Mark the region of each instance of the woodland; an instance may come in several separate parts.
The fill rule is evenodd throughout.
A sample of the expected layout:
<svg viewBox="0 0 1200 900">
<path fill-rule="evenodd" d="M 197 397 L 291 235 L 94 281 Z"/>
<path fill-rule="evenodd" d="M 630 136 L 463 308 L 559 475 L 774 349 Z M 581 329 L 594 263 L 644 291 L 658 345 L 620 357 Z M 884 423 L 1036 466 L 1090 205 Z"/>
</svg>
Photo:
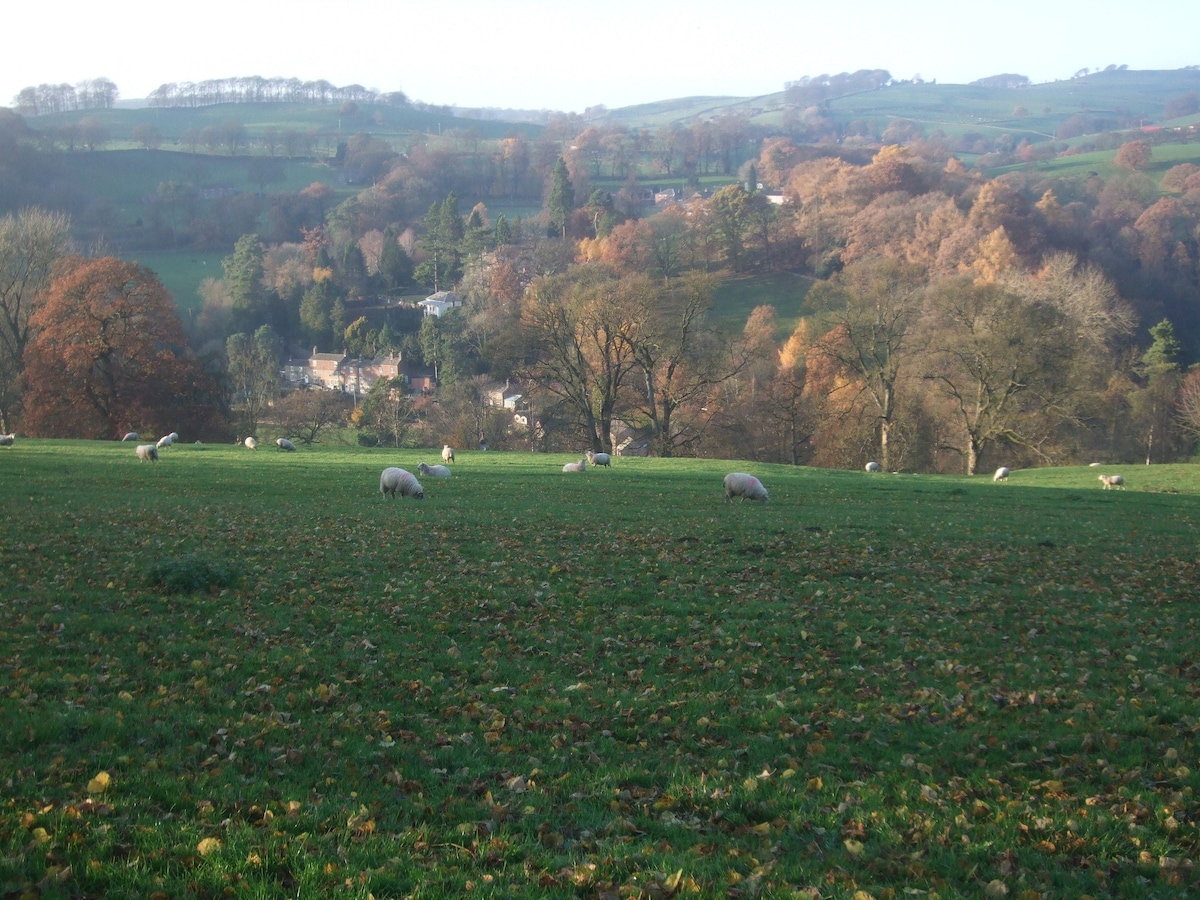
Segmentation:
<svg viewBox="0 0 1200 900">
<path fill-rule="evenodd" d="M 1004 75 L 968 87 L 900 83 L 883 72 L 801 79 L 768 99 L 695 98 L 646 108 L 501 119 L 364 91 L 249 78 L 159 88 L 145 109 L 119 109 L 105 85 L 29 87 L 0 116 L 0 430 L 47 436 L 117 437 L 132 428 L 224 439 L 272 419 L 317 441 L 324 424 L 352 424 L 366 443 L 617 450 L 854 468 L 876 459 L 887 470 L 976 473 L 997 466 L 1189 460 L 1200 429 L 1200 259 L 1200 71 L 1130 72 L 1113 67 L 1047 87 Z M 367 358 L 389 354 L 437 372 L 437 392 L 418 396 L 381 379 L 366 397 L 279 397 L 281 361 L 315 349 Z M 219 265 L 186 296 L 135 260 L 151 254 L 210 255 Z M 466 301 L 461 309 L 422 319 L 412 300 L 451 289 Z M 488 401 L 495 384 L 519 385 L 524 425 Z M 97 323 L 116 340 L 98 349 L 91 337 Z"/>
</svg>

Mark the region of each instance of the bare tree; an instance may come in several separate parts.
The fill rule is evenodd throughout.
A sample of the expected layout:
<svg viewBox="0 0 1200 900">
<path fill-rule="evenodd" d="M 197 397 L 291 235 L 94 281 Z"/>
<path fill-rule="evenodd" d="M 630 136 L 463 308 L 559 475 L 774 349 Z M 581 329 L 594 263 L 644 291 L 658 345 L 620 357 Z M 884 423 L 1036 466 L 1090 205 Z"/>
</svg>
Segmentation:
<svg viewBox="0 0 1200 900">
<path fill-rule="evenodd" d="M 529 288 L 521 317 L 536 356 L 525 368 L 526 377 L 540 385 L 546 393 L 561 398 L 577 415 L 584 439 L 595 451 L 610 451 L 612 425 L 615 409 L 627 376 L 637 364 L 634 352 L 646 317 L 647 301 L 656 293 L 647 278 L 635 275 L 620 279 L 601 267 L 580 267 L 565 274 L 538 279 Z"/>
<path fill-rule="evenodd" d="M 925 286 L 920 269 L 887 260 L 872 260 L 852 265 L 809 295 L 810 301 L 822 308 L 829 332 L 812 351 L 831 359 L 856 376 L 856 388 L 869 396 L 878 421 L 879 461 L 885 470 L 889 469 L 889 442 L 897 409 L 897 387 L 901 382 L 902 370 L 916 356 L 911 340 L 922 309 Z"/>
<path fill-rule="evenodd" d="M 316 443 L 319 433 L 326 428 L 345 421 L 353 404 L 351 397 L 339 391 L 309 389 L 292 392 L 277 404 L 277 417 L 280 425 L 291 435 L 304 444 Z"/>
<path fill-rule="evenodd" d="M 927 313 L 930 342 L 924 378 L 937 385 L 950 402 L 966 445 L 958 448 L 965 458 L 967 474 L 975 474 L 986 449 L 999 439 L 1022 445 L 1044 457 L 1041 447 L 1056 424 L 1072 416 L 1071 401 L 1077 387 L 1074 369 L 1078 346 L 1077 333 L 1071 320 L 1051 304 L 1027 300 L 993 285 L 980 285 L 964 280 L 941 282 L 932 293 Z"/>
<path fill-rule="evenodd" d="M 714 387 L 735 375 L 742 367 L 730 352 L 723 352 L 713 331 L 707 327 L 706 318 L 711 307 L 716 281 L 712 276 L 696 274 L 684 277 L 682 284 L 672 293 L 656 299 L 652 306 L 652 313 L 634 347 L 634 356 L 642 376 L 642 384 L 634 404 L 650 424 L 652 450 L 658 456 L 671 457 L 681 448 L 690 447 L 701 438 L 707 423 L 703 400 Z"/>
<path fill-rule="evenodd" d="M 1200 439 L 1200 368 L 1194 368 L 1187 373 L 1179 387 L 1175 402 L 1176 419 L 1181 429 L 1195 439 Z"/>
<path fill-rule="evenodd" d="M 0 431 L 10 432 L 10 420 L 20 409 L 21 394 L 20 379 L 25 348 L 31 339 L 30 317 L 39 302 L 39 295 L 49 283 L 53 267 L 67 253 L 69 220 L 65 215 L 36 208 L 29 208 L 0 218 Z"/>
</svg>

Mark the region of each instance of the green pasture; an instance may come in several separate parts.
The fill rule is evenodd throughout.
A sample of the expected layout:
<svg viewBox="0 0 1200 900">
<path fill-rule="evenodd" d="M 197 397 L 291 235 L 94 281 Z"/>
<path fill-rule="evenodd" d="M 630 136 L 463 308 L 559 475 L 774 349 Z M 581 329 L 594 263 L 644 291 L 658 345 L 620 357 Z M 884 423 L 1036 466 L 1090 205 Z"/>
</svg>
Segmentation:
<svg viewBox="0 0 1200 900">
<path fill-rule="evenodd" d="M 364 132 L 387 139 L 408 139 L 414 134 L 442 134 L 469 127 L 486 139 L 500 139 L 515 130 L 532 137 L 541 133 L 541 126 L 490 120 L 479 120 L 410 108 L 362 104 L 353 113 L 343 110 L 341 104 L 229 103 L 195 107 L 154 108 L 150 107 L 79 111 L 33 117 L 27 121 L 34 130 L 48 130 L 89 117 L 101 122 L 115 142 L 132 142 L 133 129 L 140 124 L 153 125 L 165 139 L 164 147 L 180 149 L 177 143 L 188 129 L 201 130 L 206 127 L 218 127 L 232 119 L 243 123 L 250 141 L 259 141 L 267 128 L 288 129 L 333 140 Z"/>
<path fill-rule="evenodd" d="M 1055 177 L 1068 177 L 1085 178 L 1094 174 L 1106 179 L 1128 171 L 1115 165 L 1116 150 L 1103 150 L 1058 157 L 1038 162 L 1032 166 L 1033 170 Z M 1158 182 L 1170 168 L 1183 163 L 1200 164 L 1200 142 L 1185 143 L 1168 143 L 1152 145 L 1151 160 L 1141 171 Z M 1030 167 L 1023 165 L 1015 165 L 996 170 L 994 174 L 999 174 L 1004 171 L 1016 171 Z M 1135 135 L 1130 135 L 1129 140 L 1137 139 Z"/>
<path fill-rule="evenodd" d="M 174 152 L 163 150 L 114 150 L 70 155 L 70 166 L 63 167 L 62 176 L 67 185 L 76 189 L 80 194 L 110 205 L 118 222 L 124 225 L 146 217 L 146 199 L 154 195 L 161 183 L 178 182 L 199 186 L 229 185 L 241 192 L 257 192 L 259 187 L 249 176 L 250 158 Z M 328 183 L 342 197 L 350 195 L 350 191 L 337 183 L 336 171 L 323 163 L 310 159 L 281 160 L 285 180 L 267 185 L 270 191 L 298 191 L 315 182 Z"/>
<path fill-rule="evenodd" d="M 729 327 L 741 331 L 751 313 L 757 306 L 770 305 L 776 309 L 777 339 L 786 340 L 799 322 L 803 301 L 813 281 L 809 278 L 785 272 L 764 276 L 728 277 L 722 281 L 715 294 L 712 315 L 714 319 L 727 323 Z"/>
<path fill-rule="evenodd" d="M 1018 470 L 1008 480 L 825 471 L 741 462 L 615 458 L 612 468 L 563 475 L 567 454 L 460 453 L 450 479 L 424 479 L 425 500 L 387 501 L 377 491 L 382 467 L 437 461 L 438 451 L 358 449 L 340 441 L 291 453 L 184 442 L 140 463 L 130 443 L 23 440 L 0 450 L 0 498 L 10 521 L 0 535 L 0 897 L 714 897 L 1181 897 L 1197 890 L 1200 766 L 1196 641 L 1200 469 L 1184 466 Z M 725 503 L 720 482 L 730 469 L 756 473 L 771 492 L 771 504 Z M 1102 491 L 1096 471 L 1125 474 L 1127 491 Z"/>
<path fill-rule="evenodd" d="M 230 254 L 222 251 L 170 250 L 148 251 L 127 251 L 121 257 L 152 270 L 158 278 L 172 295 L 182 319 L 186 322 L 200 311 L 202 304 L 198 289 L 204 279 L 210 277 L 217 279 L 223 278 L 222 260 Z"/>
</svg>

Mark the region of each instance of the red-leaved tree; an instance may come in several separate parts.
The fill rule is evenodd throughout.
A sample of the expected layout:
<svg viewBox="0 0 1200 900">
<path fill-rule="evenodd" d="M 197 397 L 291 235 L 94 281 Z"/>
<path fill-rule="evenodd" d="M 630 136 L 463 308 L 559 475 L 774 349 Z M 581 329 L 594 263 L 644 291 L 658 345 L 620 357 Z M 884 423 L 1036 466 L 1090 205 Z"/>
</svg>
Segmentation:
<svg viewBox="0 0 1200 900">
<path fill-rule="evenodd" d="M 133 429 L 158 435 L 176 431 L 199 437 L 220 437 L 225 429 L 219 390 L 190 351 L 173 302 L 165 288 L 147 269 L 112 258 L 92 259 L 72 258 L 64 263 L 48 287 L 44 303 L 30 321 L 35 335 L 25 350 L 26 408 L 21 426 L 29 435 L 46 437 L 112 438 Z"/>
</svg>

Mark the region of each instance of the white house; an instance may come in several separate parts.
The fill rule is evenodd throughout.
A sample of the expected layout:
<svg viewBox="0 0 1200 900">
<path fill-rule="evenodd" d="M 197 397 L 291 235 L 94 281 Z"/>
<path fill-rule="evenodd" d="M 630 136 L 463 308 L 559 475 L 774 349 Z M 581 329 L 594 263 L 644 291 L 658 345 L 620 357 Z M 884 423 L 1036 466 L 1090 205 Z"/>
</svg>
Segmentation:
<svg viewBox="0 0 1200 900">
<path fill-rule="evenodd" d="M 439 317 L 445 312 L 462 306 L 464 302 L 462 297 L 450 291 L 439 291 L 417 304 L 424 309 L 424 316 L 434 315 Z"/>
</svg>

